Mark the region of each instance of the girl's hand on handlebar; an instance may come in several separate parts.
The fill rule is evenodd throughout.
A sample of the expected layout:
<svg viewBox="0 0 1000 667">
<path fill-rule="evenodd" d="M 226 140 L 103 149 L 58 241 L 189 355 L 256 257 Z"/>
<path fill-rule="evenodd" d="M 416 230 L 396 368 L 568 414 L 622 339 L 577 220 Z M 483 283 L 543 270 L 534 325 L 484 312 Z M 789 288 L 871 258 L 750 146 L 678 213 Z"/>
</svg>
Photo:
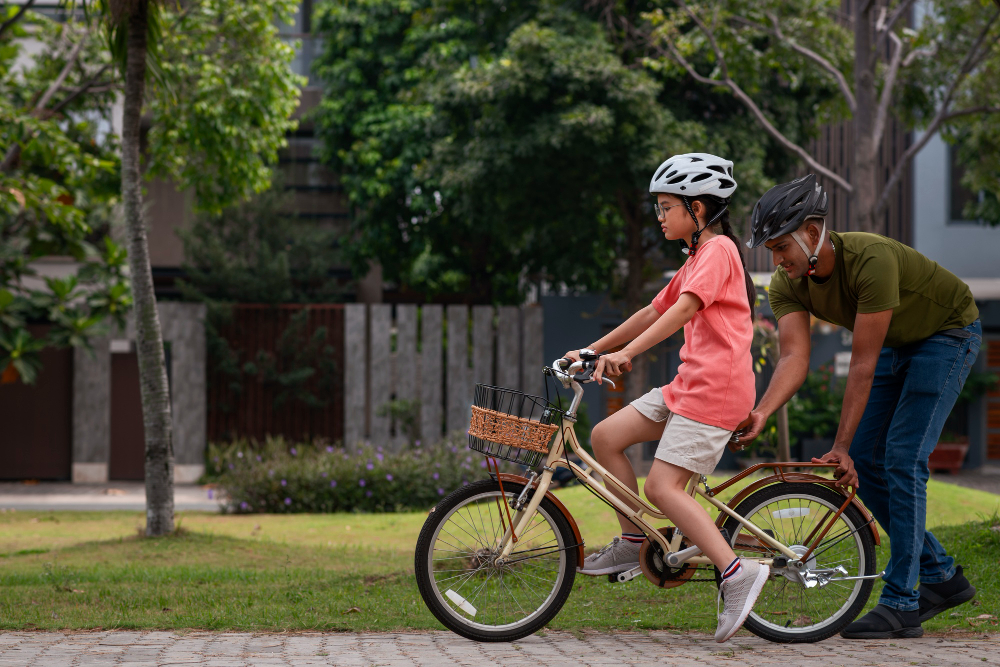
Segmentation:
<svg viewBox="0 0 1000 667">
<path fill-rule="evenodd" d="M 602 384 L 602 379 L 605 375 L 610 376 L 617 376 L 632 370 L 631 357 L 623 351 L 618 351 L 603 356 L 598 360 L 593 377 L 598 384 Z"/>
<path fill-rule="evenodd" d="M 564 358 L 570 359 L 574 362 L 581 361 L 579 350 L 572 350 L 563 355 Z"/>
</svg>

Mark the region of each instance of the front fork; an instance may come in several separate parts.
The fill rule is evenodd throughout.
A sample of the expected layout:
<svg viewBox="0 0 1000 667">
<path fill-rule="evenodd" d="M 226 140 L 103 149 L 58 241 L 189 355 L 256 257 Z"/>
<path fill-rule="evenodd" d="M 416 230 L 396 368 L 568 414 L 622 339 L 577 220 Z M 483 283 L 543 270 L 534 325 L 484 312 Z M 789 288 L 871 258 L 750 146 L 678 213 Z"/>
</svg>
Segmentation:
<svg viewBox="0 0 1000 667">
<path fill-rule="evenodd" d="M 547 465 L 540 476 L 532 471 L 528 481 L 521 493 L 515 500 L 514 507 L 515 512 L 511 518 L 511 521 L 496 545 L 497 557 L 497 564 L 501 565 L 510 555 L 515 544 L 515 537 L 521 535 L 528 527 L 543 498 L 546 494 L 555 470 Z M 524 507 L 524 502 L 536 478 L 538 482 L 529 502 Z M 504 502 L 509 502 L 505 497 Z"/>
</svg>

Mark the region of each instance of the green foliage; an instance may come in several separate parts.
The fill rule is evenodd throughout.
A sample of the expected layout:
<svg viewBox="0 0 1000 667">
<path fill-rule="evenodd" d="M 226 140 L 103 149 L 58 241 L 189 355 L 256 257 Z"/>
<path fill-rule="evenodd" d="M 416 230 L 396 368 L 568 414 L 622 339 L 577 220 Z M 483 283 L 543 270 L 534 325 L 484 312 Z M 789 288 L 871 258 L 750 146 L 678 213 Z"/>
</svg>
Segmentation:
<svg viewBox="0 0 1000 667">
<path fill-rule="evenodd" d="M 281 513 L 358 511 L 381 512 L 427 509 L 452 490 L 486 474 L 485 458 L 465 449 L 464 439 L 456 439 L 428 447 L 416 447 L 394 454 L 384 452 L 382 447 L 367 446 L 353 452 L 318 441 L 291 445 L 278 437 L 256 448 L 244 442 L 222 447 L 211 445 L 209 471 L 218 476 L 218 485 L 226 493 L 228 510 L 239 513 Z"/>
<path fill-rule="evenodd" d="M 395 399 L 379 407 L 376 413 L 378 417 L 389 417 L 398 433 L 406 436 L 411 447 L 416 446 L 418 442 L 418 437 L 420 430 L 420 400 Z"/>
<path fill-rule="evenodd" d="M 673 253 L 657 232 L 646 188 L 654 166 L 673 153 L 705 149 L 736 159 L 739 183 L 734 220 L 752 204 L 752 194 L 771 185 L 767 173 L 782 177 L 790 161 L 763 138 L 754 123 L 728 96 L 686 87 L 677 74 L 660 68 L 642 68 L 631 35 L 620 35 L 587 3 L 519 0 L 498 5 L 437 0 L 329 0 L 318 7 L 318 32 L 326 37 L 326 49 L 315 68 L 325 87 L 324 100 L 315 115 L 324 160 L 340 173 L 354 211 L 354 233 L 348 250 L 359 272 L 370 258 L 380 259 L 387 278 L 430 294 L 461 293 L 483 302 L 518 303 L 526 281 L 546 280 L 589 289 L 605 289 L 629 248 L 638 248 L 640 264 L 657 252 Z M 813 127 L 813 109 L 800 107 L 812 94 L 809 81 L 787 95 L 774 76 L 761 84 L 780 101 L 781 118 L 792 134 Z M 623 24 L 642 19 L 626 7 Z"/>
<path fill-rule="evenodd" d="M 152 121 L 149 137 L 149 174 L 174 179 L 182 188 L 193 187 L 198 208 L 218 213 L 224 208 L 269 188 L 278 150 L 286 144 L 285 136 L 298 125 L 291 117 L 297 106 L 301 86 L 306 80 L 290 71 L 295 49 L 279 37 L 276 21 L 289 21 L 299 3 L 294 0 L 202 0 L 183 4 L 163 6 L 161 39 L 156 44 L 156 58 L 162 65 L 162 82 L 152 87 L 149 104 Z"/>
<path fill-rule="evenodd" d="M 321 228 L 313 224 L 298 222 L 287 213 L 288 202 L 279 185 L 219 213 L 203 213 L 195 217 L 190 227 L 179 232 L 184 246 L 184 267 L 186 279 L 180 288 L 187 298 L 205 302 L 248 303 L 314 303 L 342 301 L 344 290 L 330 273 L 330 267 L 341 263 L 338 235 L 335 231 Z"/>
<path fill-rule="evenodd" d="M 809 371 L 802 386 L 790 400 L 788 404 L 789 431 L 791 440 L 798 440 L 804 438 L 822 438 L 835 436 L 839 424 L 846 382 L 846 378 L 834 378 L 830 365 L 825 365 L 816 370 Z"/>
<path fill-rule="evenodd" d="M 83 346 L 108 317 L 121 324 L 131 301 L 125 270 L 125 252 L 108 237 L 111 210 L 117 202 L 118 157 L 116 136 L 101 125 L 110 124 L 113 95 L 99 86 L 92 95 L 73 95 L 74 91 L 101 74 L 109 63 L 100 41 L 73 22 L 59 23 L 29 11 L 0 38 L 0 152 L 5 164 L 0 170 L 0 373 L 12 364 L 23 382 L 33 384 L 41 367 L 39 352 L 46 346 Z M 59 255 L 75 262 L 66 277 L 39 276 L 37 260 Z M 29 32 L 42 46 L 32 58 L 23 52 Z M 44 334 L 33 335 L 28 329 L 29 323 L 50 323 Z M 12 19 L 17 8 L 1 3 L 0 14 Z M 74 52 L 89 66 L 84 67 L 70 58 Z M 54 81 L 65 71 L 62 87 L 54 88 Z"/>
</svg>

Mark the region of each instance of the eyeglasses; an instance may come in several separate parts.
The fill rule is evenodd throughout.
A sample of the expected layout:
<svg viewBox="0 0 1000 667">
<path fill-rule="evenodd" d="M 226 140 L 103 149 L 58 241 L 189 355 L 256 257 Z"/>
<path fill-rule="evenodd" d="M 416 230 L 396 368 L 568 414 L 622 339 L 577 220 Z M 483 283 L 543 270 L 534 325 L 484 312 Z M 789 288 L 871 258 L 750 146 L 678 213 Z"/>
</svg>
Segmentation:
<svg viewBox="0 0 1000 667">
<path fill-rule="evenodd" d="M 677 204 L 665 207 L 661 207 L 657 201 L 653 206 L 657 219 L 665 217 L 667 211 L 672 208 L 683 205 L 681 204 Z"/>
</svg>

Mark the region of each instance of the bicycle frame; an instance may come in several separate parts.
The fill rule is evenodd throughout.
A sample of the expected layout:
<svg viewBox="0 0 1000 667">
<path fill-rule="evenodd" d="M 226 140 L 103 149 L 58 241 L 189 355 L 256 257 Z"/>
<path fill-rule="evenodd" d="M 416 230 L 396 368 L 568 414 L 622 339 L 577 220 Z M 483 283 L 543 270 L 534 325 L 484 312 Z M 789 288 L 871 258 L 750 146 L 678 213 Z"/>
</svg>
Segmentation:
<svg viewBox="0 0 1000 667">
<path fill-rule="evenodd" d="M 648 539 L 655 540 L 666 554 L 680 551 L 682 536 L 676 529 L 670 541 L 649 521 L 654 520 L 669 520 L 667 516 L 636 494 L 602 466 L 581 447 L 574 430 L 575 413 L 583 393 L 579 383 L 573 381 L 573 389 L 576 394 L 563 422 L 556 435 L 536 485 L 536 489 L 529 504 L 514 514 L 498 545 L 501 560 L 507 559 L 512 551 L 518 534 L 527 528 L 539 505 L 548 492 L 555 469 L 562 467 L 570 469 L 578 479 L 644 532 Z M 843 504 L 836 513 L 828 512 L 805 541 L 810 543 L 805 555 L 798 554 L 760 529 L 715 497 L 715 492 L 709 488 L 704 477 L 694 473 L 688 484 L 687 491 L 692 497 L 699 495 L 720 512 L 718 523 L 726 515 L 736 520 L 761 542 L 791 561 L 806 561 L 844 511 L 855 499 L 856 489 L 846 496 Z M 716 490 L 722 490 L 762 468 L 773 467 L 777 474 L 770 479 L 774 481 L 808 481 L 832 485 L 833 481 L 813 475 L 783 472 L 785 467 L 835 467 L 830 465 L 799 462 L 758 464 L 720 485 Z M 681 562 L 695 564 L 712 564 L 710 559 L 702 555 L 691 555 Z M 586 467 L 582 467 L 565 456 L 567 449 L 579 457 Z M 610 491 L 611 487 L 639 509 L 634 509 Z M 758 562 L 768 565 L 774 564 L 774 558 L 760 558 Z M 594 477 L 596 472 L 605 483 L 601 485 Z M 699 488 L 699 482 L 703 483 L 705 489 Z"/>
</svg>

